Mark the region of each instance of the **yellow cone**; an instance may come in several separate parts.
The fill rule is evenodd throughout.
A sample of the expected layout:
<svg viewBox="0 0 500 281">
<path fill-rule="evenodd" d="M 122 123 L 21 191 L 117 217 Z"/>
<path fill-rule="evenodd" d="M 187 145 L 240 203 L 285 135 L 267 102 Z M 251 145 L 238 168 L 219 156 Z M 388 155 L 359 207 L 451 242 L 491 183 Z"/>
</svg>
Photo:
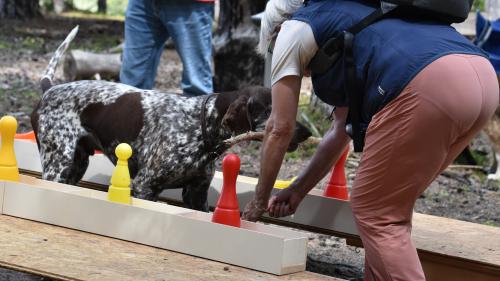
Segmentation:
<svg viewBox="0 0 500 281">
<path fill-rule="evenodd" d="M 108 200 L 115 202 L 127 204 L 131 204 L 131 192 L 130 185 L 131 181 L 128 166 L 128 160 L 132 154 L 132 148 L 127 143 L 122 143 L 116 147 L 115 152 L 118 159 L 117 164 L 113 172 L 111 180 L 111 184 L 108 191 Z"/>
<path fill-rule="evenodd" d="M 279 189 L 284 189 L 289 187 L 297 177 L 294 177 L 290 180 L 276 180 L 274 186 L 274 188 Z"/>
<path fill-rule="evenodd" d="M 6 116 L 0 119 L 0 134 L 1 138 L 0 159 L 0 180 L 14 181 L 17 182 L 19 181 L 19 172 L 15 155 L 14 148 L 14 138 L 17 128 L 17 122 L 15 118 L 11 116 Z"/>
</svg>

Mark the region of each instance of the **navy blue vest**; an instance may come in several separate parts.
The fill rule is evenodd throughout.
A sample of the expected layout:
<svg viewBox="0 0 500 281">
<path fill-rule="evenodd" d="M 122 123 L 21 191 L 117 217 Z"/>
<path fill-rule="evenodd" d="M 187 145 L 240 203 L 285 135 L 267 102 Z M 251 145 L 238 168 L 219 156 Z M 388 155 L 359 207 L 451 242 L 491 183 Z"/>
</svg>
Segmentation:
<svg viewBox="0 0 500 281">
<path fill-rule="evenodd" d="M 453 53 L 472 54 L 486 56 L 483 52 L 466 39 L 451 26 L 436 22 L 411 19 L 388 18 L 370 25 L 355 36 L 353 50 L 357 68 L 356 77 L 360 84 L 360 89 L 364 89 L 362 112 L 362 126 L 366 128 L 374 115 L 401 92 L 420 70 L 438 58 Z M 316 42 L 320 47 L 337 33 L 347 29 L 364 18 L 380 6 L 380 1 L 346 0 L 312 0 L 293 14 L 292 19 L 306 22 L 311 26 Z M 329 71 L 321 75 L 313 75 L 312 79 L 315 93 L 320 99 L 329 104 L 337 106 L 348 106 L 348 97 L 344 90 L 343 60 L 339 60 Z"/>
</svg>

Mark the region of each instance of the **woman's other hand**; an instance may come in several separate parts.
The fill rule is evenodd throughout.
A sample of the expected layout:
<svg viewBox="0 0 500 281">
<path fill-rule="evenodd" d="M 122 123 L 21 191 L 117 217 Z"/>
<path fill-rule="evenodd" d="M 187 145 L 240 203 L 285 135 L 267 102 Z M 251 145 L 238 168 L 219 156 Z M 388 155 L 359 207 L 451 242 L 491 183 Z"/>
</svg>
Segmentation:
<svg viewBox="0 0 500 281">
<path fill-rule="evenodd" d="M 288 216 L 294 214 L 299 205 L 304 197 L 296 188 L 291 187 L 284 189 L 279 192 L 270 199 L 268 209 L 269 215 L 276 218 Z"/>
</svg>

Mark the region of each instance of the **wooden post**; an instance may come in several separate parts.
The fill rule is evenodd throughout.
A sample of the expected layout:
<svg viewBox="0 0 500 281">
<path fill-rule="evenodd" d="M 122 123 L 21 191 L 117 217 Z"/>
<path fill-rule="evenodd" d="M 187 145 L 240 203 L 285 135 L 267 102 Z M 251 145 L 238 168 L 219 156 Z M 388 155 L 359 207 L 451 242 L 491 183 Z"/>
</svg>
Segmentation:
<svg viewBox="0 0 500 281">
<path fill-rule="evenodd" d="M 107 0 L 97 0 L 98 9 L 98 13 L 106 14 L 107 10 Z"/>
<path fill-rule="evenodd" d="M 266 0 L 226 0 L 220 2 L 220 14 L 218 27 L 214 35 L 214 56 L 215 68 L 214 87 L 216 92 L 234 90 L 247 85 L 263 85 L 264 63 L 263 58 L 256 53 L 255 49 L 259 39 L 259 28 L 252 22 L 251 17 L 253 14 L 264 11 Z"/>
<path fill-rule="evenodd" d="M 0 18 L 12 18 L 27 19 L 37 17 L 41 15 L 40 11 L 39 0 L 0 0 Z"/>
</svg>

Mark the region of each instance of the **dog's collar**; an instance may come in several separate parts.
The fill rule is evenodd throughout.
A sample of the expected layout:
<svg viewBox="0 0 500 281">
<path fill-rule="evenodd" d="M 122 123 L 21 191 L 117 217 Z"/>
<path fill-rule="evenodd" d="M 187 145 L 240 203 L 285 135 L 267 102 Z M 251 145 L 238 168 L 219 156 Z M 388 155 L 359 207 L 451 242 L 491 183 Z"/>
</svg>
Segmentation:
<svg viewBox="0 0 500 281">
<path fill-rule="evenodd" d="M 208 102 L 213 96 L 217 96 L 217 94 L 209 94 L 204 97 L 202 101 L 200 112 L 200 117 L 202 134 L 203 142 L 205 148 L 209 154 L 209 157 L 214 159 L 220 156 L 228 147 L 224 144 L 217 145 L 213 150 L 210 150 L 210 141 L 208 137 L 206 117 L 206 110 L 207 112 L 206 106 Z M 254 130 L 252 121 L 249 113 L 247 109 L 247 118 L 248 124 L 250 128 L 250 132 Z"/>
</svg>

